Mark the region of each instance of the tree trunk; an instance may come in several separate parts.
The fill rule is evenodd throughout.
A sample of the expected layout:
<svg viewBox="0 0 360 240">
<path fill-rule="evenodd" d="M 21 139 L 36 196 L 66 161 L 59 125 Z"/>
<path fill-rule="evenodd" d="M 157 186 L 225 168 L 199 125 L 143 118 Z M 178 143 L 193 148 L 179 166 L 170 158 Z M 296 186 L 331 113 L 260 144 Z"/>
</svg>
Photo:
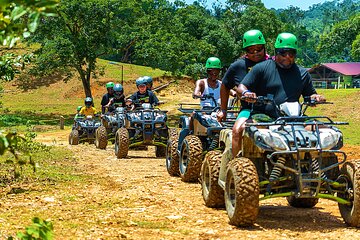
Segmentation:
<svg viewBox="0 0 360 240">
<path fill-rule="evenodd" d="M 92 97 L 92 95 L 90 85 L 91 73 L 89 68 L 86 68 L 87 71 L 84 71 L 80 65 L 79 67 L 78 65 L 77 70 L 80 76 L 83 86 L 85 94 L 85 97 Z"/>
</svg>

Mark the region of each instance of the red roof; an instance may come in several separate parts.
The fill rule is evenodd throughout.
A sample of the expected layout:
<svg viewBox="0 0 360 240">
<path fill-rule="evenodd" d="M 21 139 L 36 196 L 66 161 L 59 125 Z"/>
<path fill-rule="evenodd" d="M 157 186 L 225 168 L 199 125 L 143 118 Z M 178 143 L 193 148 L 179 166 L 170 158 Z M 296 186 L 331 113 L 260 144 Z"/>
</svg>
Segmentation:
<svg viewBox="0 0 360 240">
<path fill-rule="evenodd" d="M 323 66 L 344 75 L 355 76 L 360 75 L 360 62 L 346 62 L 342 63 L 328 63 L 320 64 Z"/>
</svg>

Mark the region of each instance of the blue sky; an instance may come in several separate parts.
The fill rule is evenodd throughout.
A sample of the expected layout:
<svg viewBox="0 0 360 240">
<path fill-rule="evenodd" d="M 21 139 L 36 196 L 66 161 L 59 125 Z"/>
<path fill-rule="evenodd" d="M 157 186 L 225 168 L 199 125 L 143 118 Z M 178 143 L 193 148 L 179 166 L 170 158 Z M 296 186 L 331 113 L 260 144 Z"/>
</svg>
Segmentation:
<svg viewBox="0 0 360 240">
<path fill-rule="evenodd" d="M 294 6 L 298 7 L 303 10 L 308 10 L 308 8 L 314 4 L 323 3 L 326 1 L 324 0 L 297 0 L 293 1 L 289 0 L 262 0 L 266 8 L 270 9 L 271 8 L 279 9 L 280 8 L 286 8 L 291 5 Z M 212 3 L 218 1 L 223 3 L 226 1 L 224 0 L 207 0 L 208 5 L 211 6 Z M 186 0 L 186 3 L 191 4 L 192 4 L 194 0 Z"/>
</svg>

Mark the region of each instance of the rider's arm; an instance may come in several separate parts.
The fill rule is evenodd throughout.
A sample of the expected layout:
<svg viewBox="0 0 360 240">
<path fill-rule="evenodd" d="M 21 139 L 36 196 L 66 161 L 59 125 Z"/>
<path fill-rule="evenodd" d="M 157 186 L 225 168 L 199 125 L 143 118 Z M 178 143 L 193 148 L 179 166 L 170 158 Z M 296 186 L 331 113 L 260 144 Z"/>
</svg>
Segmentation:
<svg viewBox="0 0 360 240">
<path fill-rule="evenodd" d="M 229 89 L 223 84 L 222 83 L 220 90 L 221 107 L 221 111 L 226 112 L 227 110 L 228 101 L 229 97 L 230 89 Z"/>
<path fill-rule="evenodd" d="M 196 83 L 195 88 L 193 94 L 193 98 L 197 97 L 201 97 L 204 90 L 204 79 L 199 79 L 201 80 L 197 80 Z"/>
<path fill-rule="evenodd" d="M 151 91 L 150 99 L 150 103 L 155 106 L 159 104 L 159 101 L 155 94 L 152 92 Z"/>
</svg>

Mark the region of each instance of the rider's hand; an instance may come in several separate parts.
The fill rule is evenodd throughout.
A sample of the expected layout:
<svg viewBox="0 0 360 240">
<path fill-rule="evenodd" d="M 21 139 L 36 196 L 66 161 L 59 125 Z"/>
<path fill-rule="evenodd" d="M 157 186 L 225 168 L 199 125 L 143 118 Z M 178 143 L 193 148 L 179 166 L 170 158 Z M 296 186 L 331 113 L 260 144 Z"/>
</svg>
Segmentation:
<svg viewBox="0 0 360 240">
<path fill-rule="evenodd" d="M 315 100 L 317 102 L 326 102 L 326 100 L 324 96 L 317 94 L 313 94 L 312 96 L 311 94 L 311 99 Z"/>
<path fill-rule="evenodd" d="M 216 117 L 217 115 L 217 121 L 220 122 L 225 121 L 226 119 L 226 111 L 224 110 L 220 110 L 218 111 Z"/>
<path fill-rule="evenodd" d="M 256 93 L 252 92 L 248 90 L 246 91 L 241 95 L 244 97 L 244 101 L 251 103 L 255 103 L 256 101 L 256 97 L 257 99 Z"/>
</svg>

